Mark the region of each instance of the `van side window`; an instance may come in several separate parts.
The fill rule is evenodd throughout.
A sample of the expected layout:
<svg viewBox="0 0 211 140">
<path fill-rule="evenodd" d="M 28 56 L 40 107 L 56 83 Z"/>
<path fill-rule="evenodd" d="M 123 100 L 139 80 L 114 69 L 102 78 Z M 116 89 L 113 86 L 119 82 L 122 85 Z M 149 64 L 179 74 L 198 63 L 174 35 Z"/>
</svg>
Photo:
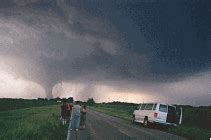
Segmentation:
<svg viewBox="0 0 211 140">
<path fill-rule="evenodd" d="M 137 106 L 137 110 L 140 110 L 142 104 L 141 104 Z"/>
<path fill-rule="evenodd" d="M 142 104 L 141 108 L 140 109 L 140 110 L 144 110 L 146 105 L 147 104 Z"/>
<path fill-rule="evenodd" d="M 153 109 L 154 111 L 156 109 L 157 105 L 158 104 L 154 104 Z"/>
<path fill-rule="evenodd" d="M 167 112 L 167 106 L 165 105 L 160 104 L 159 109 L 159 111 L 163 112 Z"/>
<path fill-rule="evenodd" d="M 152 110 L 153 104 L 147 104 L 145 108 L 145 110 Z"/>
</svg>

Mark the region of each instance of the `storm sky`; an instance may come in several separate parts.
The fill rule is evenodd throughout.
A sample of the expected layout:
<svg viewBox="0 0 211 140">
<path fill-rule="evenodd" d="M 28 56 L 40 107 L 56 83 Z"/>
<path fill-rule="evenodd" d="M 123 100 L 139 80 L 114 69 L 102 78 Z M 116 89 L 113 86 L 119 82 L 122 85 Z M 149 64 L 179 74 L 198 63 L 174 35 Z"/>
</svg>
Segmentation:
<svg viewBox="0 0 211 140">
<path fill-rule="evenodd" d="M 30 98 L 45 97 L 49 98 L 56 97 L 73 97 L 77 100 L 86 100 L 91 97 L 97 102 L 121 101 L 138 103 L 143 102 L 154 102 L 154 101 L 171 103 L 197 105 L 210 105 L 211 99 L 211 12 L 210 8 L 211 4 L 209 0 L 200 1 L 196 0 L 189 1 L 147 0 L 53 0 L 1 0 L 0 9 L 0 98 Z"/>
</svg>

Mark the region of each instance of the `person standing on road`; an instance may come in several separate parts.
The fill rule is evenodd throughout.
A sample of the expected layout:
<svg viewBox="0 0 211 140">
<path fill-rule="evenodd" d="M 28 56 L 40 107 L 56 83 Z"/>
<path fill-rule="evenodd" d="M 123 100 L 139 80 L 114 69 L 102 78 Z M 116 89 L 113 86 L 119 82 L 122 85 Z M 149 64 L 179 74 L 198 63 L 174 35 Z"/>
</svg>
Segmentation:
<svg viewBox="0 0 211 140">
<path fill-rule="evenodd" d="M 67 101 L 64 97 L 64 99 L 62 99 L 61 112 L 61 117 L 62 125 L 66 125 L 66 121 L 68 116 L 67 107 Z"/>
<path fill-rule="evenodd" d="M 85 103 L 81 108 L 81 113 L 80 126 L 82 129 L 86 129 L 85 128 L 86 117 L 87 107 Z"/>
<path fill-rule="evenodd" d="M 81 113 L 80 115 L 81 106 L 79 105 L 79 101 L 75 101 L 77 102 L 74 102 L 73 109 L 72 107 L 71 120 L 69 126 L 69 130 L 73 130 L 73 129 L 77 131 L 78 131 L 78 130 L 80 126 L 80 121 Z"/>
</svg>

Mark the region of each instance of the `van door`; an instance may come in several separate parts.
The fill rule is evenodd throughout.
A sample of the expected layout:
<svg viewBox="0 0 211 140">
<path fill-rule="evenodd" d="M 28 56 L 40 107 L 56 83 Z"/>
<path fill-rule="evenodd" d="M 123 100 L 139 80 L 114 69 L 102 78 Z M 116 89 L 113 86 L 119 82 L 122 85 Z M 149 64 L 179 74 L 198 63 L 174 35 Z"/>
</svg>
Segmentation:
<svg viewBox="0 0 211 140">
<path fill-rule="evenodd" d="M 145 116 L 143 116 L 143 121 L 146 115 L 147 117 L 148 115 L 148 121 L 151 122 L 154 120 L 154 111 L 152 111 L 153 109 L 153 105 L 155 104 L 147 104 L 145 108 Z"/>
<path fill-rule="evenodd" d="M 177 118 L 176 107 L 172 106 L 168 106 L 168 110 L 167 119 L 167 123 L 172 123 L 176 124 L 177 120 Z"/>
<path fill-rule="evenodd" d="M 138 106 L 134 112 L 136 122 L 137 121 L 141 120 L 140 119 L 140 110 L 141 106 L 142 105 Z"/>
<path fill-rule="evenodd" d="M 162 123 L 166 123 L 167 113 L 167 105 L 161 104 L 160 103 L 158 110 L 157 121 L 161 122 Z"/>
<path fill-rule="evenodd" d="M 182 107 L 177 107 L 176 111 L 177 115 L 177 124 L 181 124 L 182 122 L 183 112 Z"/>
<path fill-rule="evenodd" d="M 141 108 L 140 109 L 140 119 L 139 117 L 141 123 L 142 121 L 143 123 L 146 113 L 146 112 L 145 108 L 147 104 L 142 104 Z"/>
<path fill-rule="evenodd" d="M 179 124 L 182 124 L 183 112 L 182 107 L 180 107 L 180 111 L 181 111 Z"/>
</svg>

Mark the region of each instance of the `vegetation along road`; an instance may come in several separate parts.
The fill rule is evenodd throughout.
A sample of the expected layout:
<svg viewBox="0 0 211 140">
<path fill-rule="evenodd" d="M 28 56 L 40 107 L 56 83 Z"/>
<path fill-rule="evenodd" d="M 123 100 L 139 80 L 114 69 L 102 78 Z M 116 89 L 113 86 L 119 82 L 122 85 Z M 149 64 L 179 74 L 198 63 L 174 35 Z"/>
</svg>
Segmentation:
<svg viewBox="0 0 211 140">
<path fill-rule="evenodd" d="M 155 128 L 145 128 L 137 124 L 131 124 L 130 122 L 133 111 L 137 104 L 119 103 L 109 103 L 107 104 L 95 104 L 89 107 L 87 117 L 87 127 L 85 130 L 81 130 L 76 134 L 73 130 L 70 134 L 72 140 L 77 138 L 82 140 L 97 139 L 165 139 L 183 139 L 182 137 L 193 140 L 206 140 L 210 138 L 211 134 L 209 125 L 211 120 L 210 119 L 211 107 L 199 107 L 183 106 L 184 111 L 183 122 L 181 126 L 165 129 Z M 0 140 L 27 140 L 31 139 L 34 140 L 65 140 L 67 137 L 67 131 L 68 125 L 64 126 L 60 124 L 59 117 L 61 111 L 60 106 L 56 101 L 40 100 L 42 99 L 36 100 L 8 99 L 0 99 Z M 32 107 L 34 106 L 40 106 L 38 107 Z"/>
</svg>

